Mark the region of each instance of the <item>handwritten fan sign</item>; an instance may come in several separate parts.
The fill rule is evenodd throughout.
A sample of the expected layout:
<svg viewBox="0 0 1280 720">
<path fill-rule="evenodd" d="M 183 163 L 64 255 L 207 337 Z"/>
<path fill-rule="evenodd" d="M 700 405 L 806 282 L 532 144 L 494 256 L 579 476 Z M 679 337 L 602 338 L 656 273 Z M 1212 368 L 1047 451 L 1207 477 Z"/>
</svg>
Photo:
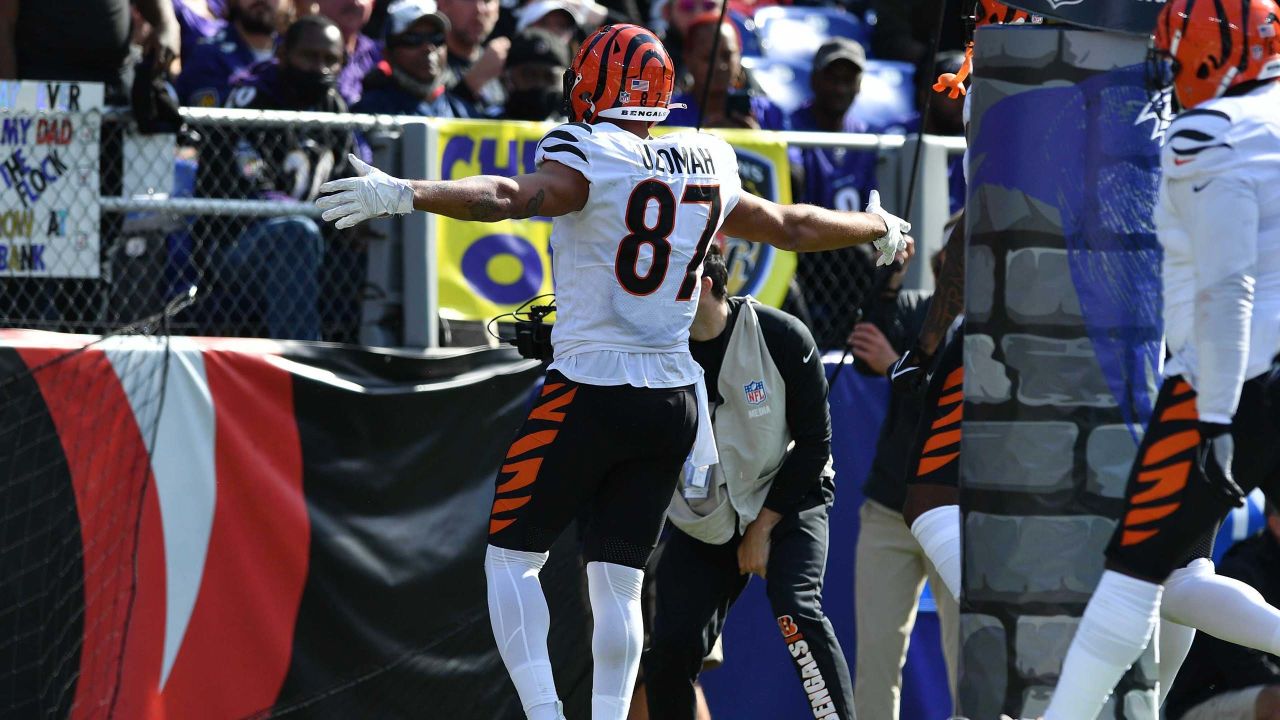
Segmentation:
<svg viewBox="0 0 1280 720">
<path fill-rule="evenodd" d="M 100 135 L 104 94 L 101 83 L 25 81 L 0 81 L 0 277 L 98 278 L 100 274 Z"/>
</svg>

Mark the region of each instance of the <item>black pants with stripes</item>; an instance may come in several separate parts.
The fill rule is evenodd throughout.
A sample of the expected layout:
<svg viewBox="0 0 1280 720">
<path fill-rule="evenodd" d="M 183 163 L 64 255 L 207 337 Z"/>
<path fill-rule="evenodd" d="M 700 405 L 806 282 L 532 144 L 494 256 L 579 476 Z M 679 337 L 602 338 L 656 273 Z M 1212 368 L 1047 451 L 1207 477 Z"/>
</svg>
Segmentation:
<svg viewBox="0 0 1280 720">
<path fill-rule="evenodd" d="M 673 527 L 657 557 L 653 568 L 654 604 L 649 647 L 642 659 L 650 717 L 659 720 L 693 720 L 696 711 L 694 685 L 704 660 L 722 631 L 730 609 L 751 578 L 739 572 L 737 553 L 740 537 L 722 545 L 704 544 Z M 821 597 L 828 545 L 829 508 L 833 493 L 827 487 L 825 503 L 785 515 L 771 533 L 772 546 L 767 567 L 766 591 L 785 647 L 792 660 L 801 692 L 811 711 L 807 717 L 823 720 L 849 720 L 854 718 L 853 687 L 844 653 L 822 608 Z"/>
<path fill-rule="evenodd" d="M 639 388 L 628 385 L 600 386 L 577 383 L 552 370 L 528 417 L 510 447 L 499 471 L 491 515 L 489 544 L 517 551 L 546 552 L 573 518 L 587 514 L 583 553 L 585 561 L 602 561 L 643 569 L 658 539 L 680 472 L 693 444 L 698 423 L 694 386 L 666 389 Z"/>
<path fill-rule="evenodd" d="M 1126 492 L 1126 509 L 1107 549 L 1108 568 L 1160 584 L 1177 568 L 1212 551 L 1212 537 L 1224 515 L 1241 500 L 1235 488 L 1217 487 L 1200 468 L 1197 453 L 1200 437 L 1195 406 L 1196 392 L 1180 376 L 1165 379 L 1131 471 Z M 1240 402 L 1232 423 L 1234 448 L 1232 474 L 1239 489 L 1246 493 L 1261 487 L 1273 503 L 1280 501 L 1280 372 L 1251 379 L 1243 385 Z"/>
</svg>

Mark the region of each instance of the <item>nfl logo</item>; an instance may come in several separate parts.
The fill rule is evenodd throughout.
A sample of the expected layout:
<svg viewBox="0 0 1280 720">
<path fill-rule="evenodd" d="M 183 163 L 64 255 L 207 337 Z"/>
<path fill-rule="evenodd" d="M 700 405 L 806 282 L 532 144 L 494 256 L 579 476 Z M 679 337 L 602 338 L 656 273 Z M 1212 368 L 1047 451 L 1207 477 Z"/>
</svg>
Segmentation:
<svg viewBox="0 0 1280 720">
<path fill-rule="evenodd" d="M 619 94 L 619 102 L 625 104 L 630 102 L 631 96 L 629 92 L 625 91 L 621 91 Z"/>
<path fill-rule="evenodd" d="M 649 81 L 640 79 L 632 79 L 630 85 L 630 90 L 634 91 L 645 92 L 649 91 Z"/>
<path fill-rule="evenodd" d="M 749 405 L 760 405 L 765 401 L 766 397 L 765 387 L 762 380 L 758 380 L 747 384 L 744 387 L 745 398 Z"/>
</svg>

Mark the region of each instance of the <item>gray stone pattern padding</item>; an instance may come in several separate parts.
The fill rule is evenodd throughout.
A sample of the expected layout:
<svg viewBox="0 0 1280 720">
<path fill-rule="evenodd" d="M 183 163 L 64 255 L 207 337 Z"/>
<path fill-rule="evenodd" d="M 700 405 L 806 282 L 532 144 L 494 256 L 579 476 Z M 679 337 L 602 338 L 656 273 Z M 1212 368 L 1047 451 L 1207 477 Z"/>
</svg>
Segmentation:
<svg viewBox="0 0 1280 720">
<path fill-rule="evenodd" d="M 1069 257 L 1058 209 L 1009 187 L 986 184 L 969 188 L 965 360 L 965 413 L 961 470 L 964 556 L 964 591 L 961 626 L 962 658 L 957 715 L 976 720 L 991 720 L 1006 712 L 1013 717 L 1037 717 L 1045 709 L 1083 609 L 1103 569 L 1103 552 L 1120 513 L 1128 470 L 1137 447 L 1104 377 L 1087 331 L 1068 263 Z M 984 29 L 977 35 L 970 142 L 977 138 L 985 109 L 1013 94 L 1049 87 L 1066 87 L 1097 73 L 1144 61 L 1145 42 L 1127 36 L 1056 28 L 1023 26 Z M 1150 720 L 1156 717 L 1154 651 L 1150 648 L 1129 673 L 1100 717 Z M 994 143 L 974 149 L 970 163 L 1033 161 L 998 156 L 1009 149 Z M 1058 146 L 1045 137 L 1046 155 L 1089 152 L 1091 148 Z M 1048 132 L 1042 128 L 1023 127 L 1020 132 Z"/>
</svg>

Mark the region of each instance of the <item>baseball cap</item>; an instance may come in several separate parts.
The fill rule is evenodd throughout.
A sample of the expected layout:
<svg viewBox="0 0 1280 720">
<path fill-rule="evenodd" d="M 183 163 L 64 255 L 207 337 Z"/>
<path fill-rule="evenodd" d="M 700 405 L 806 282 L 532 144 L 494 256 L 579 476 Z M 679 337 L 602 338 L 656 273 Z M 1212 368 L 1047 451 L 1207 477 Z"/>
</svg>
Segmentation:
<svg viewBox="0 0 1280 720">
<path fill-rule="evenodd" d="M 864 68 L 866 64 L 866 54 L 862 45 L 851 39 L 840 37 L 833 37 L 822 44 L 815 53 L 813 64 L 813 71 L 818 71 L 824 69 L 832 63 L 838 60 L 846 60 L 853 63 L 858 68 Z"/>
<path fill-rule="evenodd" d="M 433 19 L 447 32 L 450 28 L 450 23 L 447 17 L 439 12 L 435 0 L 395 0 L 388 6 L 385 33 L 388 38 L 403 33 L 414 23 L 425 16 Z"/>
<path fill-rule="evenodd" d="M 518 10 L 517 32 L 523 30 L 557 9 L 567 12 L 579 27 L 589 30 L 603 22 L 607 15 L 607 8 L 591 0 L 534 0 Z"/>
<path fill-rule="evenodd" d="M 569 47 L 549 32 L 536 28 L 529 28 L 513 36 L 506 62 L 507 68 L 523 64 L 544 64 L 568 68 L 570 63 Z"/>
</svg>

